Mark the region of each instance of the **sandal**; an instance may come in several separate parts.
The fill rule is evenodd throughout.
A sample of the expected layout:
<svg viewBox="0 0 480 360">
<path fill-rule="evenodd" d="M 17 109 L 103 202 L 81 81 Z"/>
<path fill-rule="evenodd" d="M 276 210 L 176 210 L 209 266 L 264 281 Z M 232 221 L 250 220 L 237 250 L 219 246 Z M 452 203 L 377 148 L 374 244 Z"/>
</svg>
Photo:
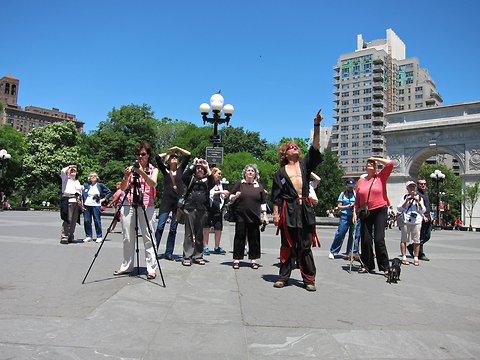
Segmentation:
<svg viewBox="0 0 480 360">
<path fill-rule="evenodd" d="M 118 270 L 114 271 L 113 275 L 115 276 L 124 275 L 130 274 L 130 271 L 127 271 Z"/>
<path fill-rule="evenodd" d="M 156 273 L 148 273 L 147 275 L 147 279 L 155 279 L 156 277 Z"/>
<path fill-rule="evenodd" d="M 191 266 L 191 261 L 189 259 L 185 259 L 182 261 L 182 265 L 185 266 Z"/>
<path fill-rule="evenodd" d="M 239 269 L 239 262 L 234 262 L 232 266 L 232 268 L 236 270 Z"/>
<path fill-rule="evenodd" d="M 419 266 L 419 261 L 418 260 L 414 260 L 414 266 Z"/>
<path fill-rule="evenodd" d="M 251 264 L 251 268 L 254 269 L 258 269 L 259 267 L 258 263 L 252 262 Z"/>
<path fill-rule="evenodd" d="M 195 259 L 195 262 L 199 265 L 205 265 L 206 262 L 205 261 L 203 258 L 198 258 L 200 259 Z"/>
<path fill-rule="evenodd" d="M 370 272 L 365 268 L 364 269 L 363 267 L 359 269 L 358 272 L 359 273 L 361 274 L 368 273 Z"/>
<path fill-rule="evenodd" d="M 410 264 L 408 260 L 402 260 L 402 264 L 405 265 L 409 265 Z"/>
</svg>

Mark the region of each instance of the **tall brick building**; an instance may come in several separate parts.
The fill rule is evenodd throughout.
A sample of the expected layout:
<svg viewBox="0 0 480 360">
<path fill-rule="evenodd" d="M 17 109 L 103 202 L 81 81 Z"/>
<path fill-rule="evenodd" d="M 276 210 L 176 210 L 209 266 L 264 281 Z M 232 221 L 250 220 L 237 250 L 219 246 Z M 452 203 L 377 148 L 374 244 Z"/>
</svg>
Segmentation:
<svg viewBox="0 0 480 360">
<path fill-rule="evenodd" d="M 65 121 L 70 121 L 74 123 L 78 131 L 83 132 L 83 127 L 84 123 L 76 119 L 76 115 L 60 111 L 58 108 L 47 109 L 35 106 L 27 106 L 23 109 L 17 104 L 19 87 L 19 80 L 11 75 L 7 75 L 0 79 L 0 101 L 3 105 L 3 111 L 0 111 L 0 125 L 7 124 L 11 126 L 25 135 L 32 129 L 38 127 L 42 127 L 56 122 Z"/>
</svg>

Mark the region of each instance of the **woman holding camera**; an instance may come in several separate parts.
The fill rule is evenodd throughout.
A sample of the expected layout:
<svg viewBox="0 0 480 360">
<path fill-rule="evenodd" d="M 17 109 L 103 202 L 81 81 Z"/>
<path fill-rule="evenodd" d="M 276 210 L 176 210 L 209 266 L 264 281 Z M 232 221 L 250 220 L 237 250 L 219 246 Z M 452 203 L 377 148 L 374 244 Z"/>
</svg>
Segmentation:
<svg viewBox="0 0 480 360">
<path fill-rule="evenodd" d="M 206 223 L 208 215 L 209 199 L 209 192 L 215 186 L 214 178 L 210 169 L 207 161 L 203 159 L 195 158 L 192 165 L 186 169 L 183 175 L 183 181 L 186 187 L 184 211 L 185 215 L 185 233 L 183 249 L 183 258 L 182 265 L 191 267 L 192 261 L 200 265 L 205 265 L 205 261 L 203 258 L 203 229 Z"/>
<path fill-rule="evenodd" d="M 398 204 L 397 209 L 403 217 L 403 221 L 400 227 L 401 231 L 401 240 L 400 247 L 402 255 L 402 263 L 405 265 L 410 265 L 406 257 L 406 243 L 408 242 L 413 243 L 414 261 L 414 266 L 419 266 L 419 263 L 420 233 L 423 217 L 422 216 L 425 211 L 425 206 L 422 198 L 416 191 L 416 184 L 412 181 L 408 181 L 406 184 L 406 188 L 408 193 L 404 195 L 400 203 Z"/>
<path fill-rule="evenodd" d="M 154 205 L 155 193 L 155 187 L 157 182 L 158 170 L 150 163 L 151 149 L 149 143 L 142 143 L 136 146 L 135 150 L 137 158 L 133 166 L 127 167 L 124 171 L 124 176 L 121 185 L 121 189 L 125 191 L 129 185 L 133 183 L 124 202 L 122 217 L 123 239 L 123 261 L 119 269 L 114 272 L 114 275 L 121 275 L 130 273 L 133 269 L 136 237 L 135 211 L 137 211 L 138 222 L 142 233 L 142 238 L 144 243 L 147 272 L 147 279 L 154 279 L 156 276 L 156 271 L 157 265 L 151 232 L 153 228 L 155 217 L 155 209 Z M 145 212 L 148 224 L 142 212 L 142 203 L 145 208 Z M 141 196 L 136 191 L 141 190 Z"/>
<path fill-rule="evenodd" d="M 85 183 L 83 186 L 83 190 L 82 195 L 85 209 L 84 212 L 84 222 L 85 238 L 82 242 L 88 242 L 92 241 L 92 218 L 93 216 L 96 232 L 96 242 L 98 243 L 102 242 L 101 209 L 101 203 L 110 197 L 111 193 L 110 189 L 106 187 L 103 183 L 99 183 L 99 176 L 93 172 L 89 174 L 88 179 L 89 183 Z"/>
<path fill-rule="evenodd" d="M 361 259 L 364 265 L 359 271 L 359 273 L 374 272 L 375 266 L 374 259 L 376 257 L 379 270 L 387 274 L 389 266 L 389 259 L 387 249 L 385 243 L 385 226 L 387 219 L 387 208 L 390 204 L 389 200 L 387 196 L 386 185 L 388 179 L 392 171 L 394 163 L 392 160 L 374 157 L 367 158 L 366 168 L 367 174 L 358 180 L 356 190 L 354 223 L 357 215 L 361 220 Z M 377 173 L 377 163 L 381 163 L 384 167 L 381 171 Z M 362 216 L 364 208 L 368 208 L 368 215 Z M 372 241 L 375 245 L 375 256 L 374 254 Z"/>
</svg>

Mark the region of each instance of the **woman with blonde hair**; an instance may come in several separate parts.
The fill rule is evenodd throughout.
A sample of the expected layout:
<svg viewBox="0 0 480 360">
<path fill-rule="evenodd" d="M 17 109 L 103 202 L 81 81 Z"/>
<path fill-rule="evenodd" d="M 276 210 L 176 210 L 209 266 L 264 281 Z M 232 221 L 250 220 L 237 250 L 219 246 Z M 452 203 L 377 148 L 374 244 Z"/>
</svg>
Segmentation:
<svg viewBox="0 0 480 360">
<path fill-rule="evenodd" d="M 84 215 L 84 220 L 85 238 L 82 242 L 87 242 L 92 241 L 92 216 L 94 220 L 96 233 L 96 242 L 100 243 L 103 237 L 102 233 L 101 216 L 101 203 L 110 196 L 111 192 L 103 183 L 99 183 L 99 178 L 97 174 L 93 172 L 89 174 L 88 179 L 89 183 L 85 183 L 82 194 L 85 208 Z"/>
</svg>

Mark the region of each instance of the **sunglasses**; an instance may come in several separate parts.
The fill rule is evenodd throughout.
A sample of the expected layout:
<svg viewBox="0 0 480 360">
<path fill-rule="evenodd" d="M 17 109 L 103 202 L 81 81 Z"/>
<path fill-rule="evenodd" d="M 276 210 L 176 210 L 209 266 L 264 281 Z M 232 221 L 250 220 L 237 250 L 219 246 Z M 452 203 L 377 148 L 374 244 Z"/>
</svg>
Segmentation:
<svg viewBox="0 0 480 360">
<path fill-rule="evenodd" d="M 170 158 L 178 158 L 178 156 L 174 154 L 173 154 L 168 157 Z"/>
<path fill-rule="evenodd" d="M 146 156 L 149 155 L 145 152 L 141 152 L 143 153 L 139 153 L 139 156 L 143 156 L 141 157 Z"/>
<path fill-rule="evenodd" d="M 288 147 L 287 145 L 287 150 L 297 150 L 300 148 L 296 145 L 289 145 Z"/>
</svg>

